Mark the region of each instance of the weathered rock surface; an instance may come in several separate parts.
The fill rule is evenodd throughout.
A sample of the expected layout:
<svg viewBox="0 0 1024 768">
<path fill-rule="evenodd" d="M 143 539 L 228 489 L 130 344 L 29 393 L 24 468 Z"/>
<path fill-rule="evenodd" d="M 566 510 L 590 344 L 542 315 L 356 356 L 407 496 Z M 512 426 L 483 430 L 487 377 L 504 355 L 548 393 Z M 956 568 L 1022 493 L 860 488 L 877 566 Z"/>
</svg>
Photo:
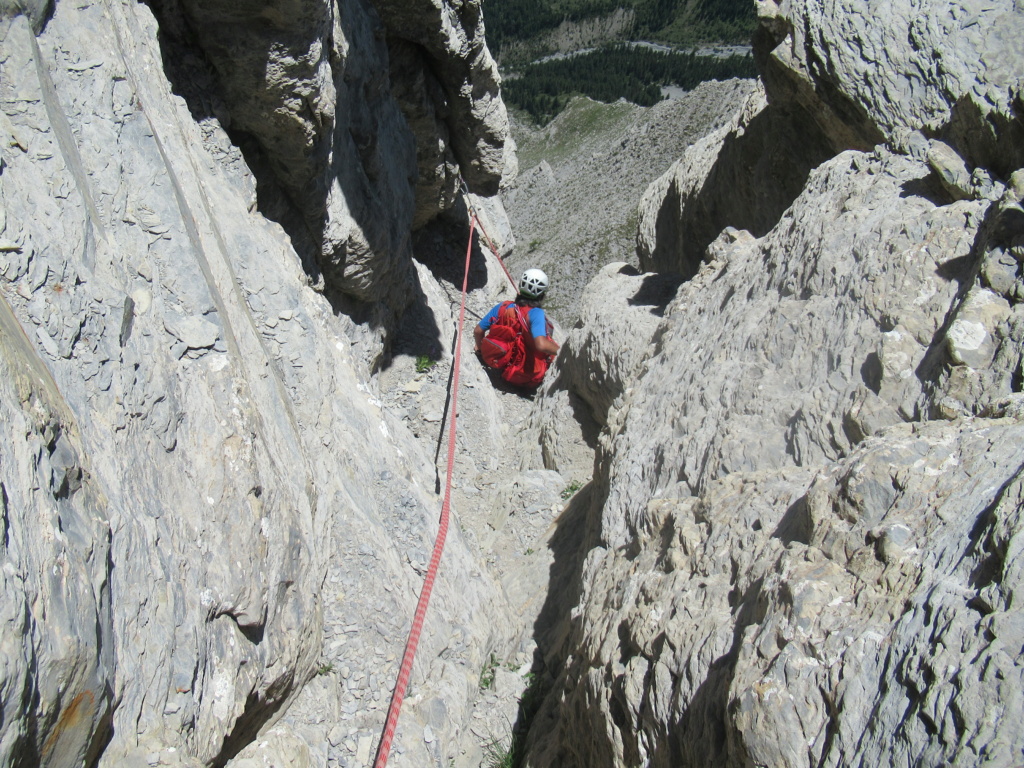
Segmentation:
<svg viewBox="0 0 1024 768">
<path fill-rule="evenodd" d="M 815 119 L 817 126 L 838 145 L 870 146 L 881 140 L 900 144 L 913 131 L 943 137 L 970 165 L 984 167 L 1004 177 L 1024 164 L 1024 128 L 1021 124 L 1021 73 L 1024 69 L 1024 54 L 1017 42 L 1024 27 L 1024 15 L 1015 0 L 991 0 L 876 3 L 860 12 L 839 12 L 812 2 L 763 0 L 757 3 L 763 33 L 754 41 L 764 63 L 764 78 L 771 101 L 800 103 Z"/>
<path fill-rule="evenodd" d="M 767 233 L 803 188 L 810 170 L 834 154 L 832 144 L 816 130 L 801 105 L 769 106 L 760 83 L 731 119 L 731 123 L 695 142 L 663 176 L 647 188 L 639 209 L 636 248 L 640 268 L 645 271 L 676 272 L 686 278 L 694 276 L 703 260 L 706 248 L 727 225 L 760 236 Z"/>
<path fill-rule="evenodd" d="M 639 397 L 664 404 L 658 408 L 639 408 L 615 455 L 624 466 L 649 464 L 655 452 L 676 472 L 654 483 L 686 482 L 695 493 L 716 478 L 737 471 L 778 467 L 792 463 L 811 465 L 845 456 L 852 445 L 881 426 L 930 415 L 926 395 L 935 384 L 929 353 L 942 344 L 940 331 L 975 268 L 971 258 L 989 203 L 966 201 L 940 206 L 909 191 L 929 176 L 927 165 L 901 155 L 844 153 L 814 171 L 804 191 L 770 233 L 759 241 L 744 233 L 727 233 L 710 248 L 711 260 L 694 279 L 684 284 L 669 310 L 660 345 L 668 370 L 648 380 Z M 637 505 L 614 486 L 606 520 L 634 524 Z M 978 344 L 977 364 L 987 350 L 989 363 L 998 342 L 999 317 L 993 316 L 976 341 L 965 332 L 963 345 Z M 646 439 L 665 418 L 683 440 L 661 444 Z M 626 461 L 632 443 L 641 453 Z"/>
<path fill-rule="evenodd" d="M 1013 682 L 1020 677 L 1013 543 L 1020 537 L 1021 492 L 1022 258 L 1019 85 L 1020 51 L 1001 42 L 1024 19 L 1017 5 L 1004 3 L 899 5 L 865 9 L 796 3 L 760 3 L 765 91 L 754 93 L 734 123 L 693 146 L 641 203 L 640 266 L 685 277 L 657 325 L 632 325 L 632 312 L 595 313 L 567 339 L 559 399 L 579 398 L 604 413 L 581 548 L 560 554 L 565 588 L 575 600 L 540 636 L 552 690 L 532 728 L 529 766 L 846 765 L 853 764 L 1016 765 L 1024 748 L 1017 728 L 1024 706 Z M 594 292 L 615 308 L 635 294 L 638 276 L 614 276 L 609 269 L 594 281 Z M 587 365 L 600 369 L 616 399 L 609 404 L 588 392 Z M 558 428 L 544 434 L 547 461 L 558 461 Z M 787 178 L 771 172 L 788 158 L 799 164 Z M 567 604 L 564 594 L 550 597 L 542 617 Z"/>
<path fill-rule="evenodd" d="M 453 497 L 455 516 L 390 765 L 476 768 L 487 744 L 526 724 L 528 701 L 549 690 L 529 736 L 531 766 L 950 764 L 1017 765 L 1021 752 L 1019 559 L 1024 361 L 1024 177 L 1019 156 L 1019 50 L 1008 48 L 1021 13 L 1006 2 L 915 6 L 909 44 L 894 30 L 910 3 L 867 10 L 763 3 L 759 51 L 767 78 L 732 124 L 691 148 L 641 212 L 641 272 L 617 263 L 598 274 L 546 385 L 533 399 L 501 388 L 464 347 Z M 514 174 L 477 4 L 160 4 L 160 23 L 144 4 L 3 4 L 0 31 L 0 414 L 11 440 L 0 444 L 0 762 L 48 766 L 365 766 L 371 762 L 436 528 L 449 412 L 448 382 L 467 216 L 453 196 L 456 169 L 481 191 Z M 470 254 L 468 317 L 480 316 L 505 290 L 502 273 L 476 247 Z M 473 198 L 504 253 L 521 229 L 494 202 Z M 556 157 L 528 165 L 527 184 L 558 176 Z M 749 85 L 721 85 L 739 102 Z"/>
<path fill-rule="evenodd" d="M 408 297 L 403 287 L 411 279 L 409 227 L 420 227 L 454 204 L 460 171 L 473 191 L 493 195 L 503 172 L 508 122 L 500 97 L 497 70 L 485 44 L 479 1 L 458 4 L 383 0 L 372 7 L 352 0 L 284 0 L 274 3 L 186 2 L 157 5 L 166 58 L 171 64 L 177 90 L 185 94 L 196 116 L 216 116 L 244 148 L 261 181 L 261 209 L 287 227 L 314 282 L 361 301 L 388 305 L 379 320 L 386 323 L 406 306 Z"/>
<path fill-rule="evenodd" d="M 556 730 L 534 765 L 723 765 L 974 764 L 982 760 L 1011 766 L 1024 746 L 1015 723 L 1024 705 L 1013 681 L 1019 680 L 1019 609 L 1011 596 L 1018 578 L 1011 556 L 1022 509 L 1019 418 L 898 426 L 864 442 L 848 458 L 817 473 L 802 469 L 732 474 L 695 498 L 670 491 L 648 501 L 646 525 L 634 541 L 634 551 L 596 549 L 591 552 L 580 615 L 573 620 L 583 641 L 573 650 L 577 660 L 560 683 L 565 702 L 542 713 L 535 728 Z"/>
<path fill-rule="evenodd" d="M 338 202 L 356 209 L 335 242 L 367 246 L 345 289 L 367 298 L 393 289 L 395 307 L 416 298 L 411 246 L 416 164 L 411 132 L 389 90 L 383 26 L 368 6 L 260 5 L 261 21 L 240 6 L 164 7 L 199 28 L 224 49 L 209 54 L 256 90 L 230 92 L 197 60 L 177 59 L 173 92 L 161 59 L 194 39 L 167 40 L 181 30 L 161 26 L 143 3 L 58 3 L 49 19 L 4 11 L 0 24 L 0 404 L 6 438 L 0 446 L 0 708 L 0 763 L 48 766 L 365 765 L 379 734 L 437 523 L 434 463 L 405 420 L 385 410 L 370 366 L 383 358 L 381 320 L 391 309 L 335 301 L 312 289 L 301 243 L 259 213 L 267 187 L 328 179 Z M 456 526 L 451 532 L 391 765 L 445 765 L 458 751 L 491 643 L 505 643 L 504 599 Z M 314 169 L 325 135 L 309 127 L 335 110 L 332 167 Z M 238 46 L 266 60 L 268 77 L 254 78 L 255 60 L 236 55 Z M 364 235 L 371 219 L 391 233 L 379 240 Z M 268 131 L 258 151 L 239 133 Z M 262 174 L 272 157 L 281 176 L 251 175 L 247 161 Z"/>
</svg>

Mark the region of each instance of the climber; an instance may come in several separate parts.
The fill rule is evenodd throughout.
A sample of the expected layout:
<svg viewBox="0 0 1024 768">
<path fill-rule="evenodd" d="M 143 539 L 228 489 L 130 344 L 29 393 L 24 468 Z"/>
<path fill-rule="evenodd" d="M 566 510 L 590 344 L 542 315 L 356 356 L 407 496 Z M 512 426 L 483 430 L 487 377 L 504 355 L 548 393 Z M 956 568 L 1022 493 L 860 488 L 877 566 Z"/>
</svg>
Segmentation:
<svg viewBox="0 0 1024 768">
<path fill-rule="evenodd" d="M 502 378 L 515 386 L 538 387 L 560 346 L 551 337 L 552 326 L 540 304 L 548 288 L 548 278 L 541 269 L 532 268 L 525 271 L 518 282 L 518 295 L 514 301 L 505 301 L 493 307 L 474 329 L 475 349 L 486 365 L 501 371 Z"/>
</svg>

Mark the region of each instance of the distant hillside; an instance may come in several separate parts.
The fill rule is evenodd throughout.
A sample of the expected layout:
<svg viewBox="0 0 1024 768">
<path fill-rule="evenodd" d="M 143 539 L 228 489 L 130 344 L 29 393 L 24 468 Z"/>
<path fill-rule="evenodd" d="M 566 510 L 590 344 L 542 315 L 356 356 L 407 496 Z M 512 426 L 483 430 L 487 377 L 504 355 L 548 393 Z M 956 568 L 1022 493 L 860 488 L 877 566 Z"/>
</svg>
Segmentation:
<svg viewBox="0 0 1024 768">
<path fill-rule="evenodd" d="M 698 56 L 694 50 L 688 53 L 652 50 L 640 44 L 605 44 L 587 53 L 525 65 L 512 77 L 508 77 L 503 86 L 503 96 L 506 104 L 528 114 L 536 124 L 542 125 L 559 113 L 573 96 L 584 95 L 599 102 L 611 103 L 621 98 L 641 106 L 652 106 L 663 98 L 663 87 L 674 86 L 688 91 L 705 81 L 756 77 L 756 68 L 750 55 Z"/>
<path fill-rule="evenodd" d="M 534 265 L 545 270 L 553 282 L 546 306 L 566 329 L 578 320 L 583 289 L 600 268 L 615 260 L 637 264 L 635 245 L 638 203 L 645 189 L 679 158 L 690 144 L 727 123 L 753 88 L 752 81 L 706 82 L 681 98 L 662 101 L 649 108 L 621 101 L 607 105 L 584 98 L 573 99 L 560 115 L 542 129 L 513 118 L 511 131 L 519 147 L 520 175 L 502 196 L 518 244 L 508 263 L 514 272 Z"/>
<path fill-rule="evenodd" d="M 562 26 L 595 20 L 623 11 L 632 17 L 631 25 L 615 34 L 617 39 L 654 41 L 684 46 L 707 42 L 747 43 L 755 26 L 754 0 L 483 0 L 488 40 L 493 52 L 500 58 L 515 53 L 543 54 L 545 47 L 552 52 L 558 48 L 552 38 Z"/>
</svg>

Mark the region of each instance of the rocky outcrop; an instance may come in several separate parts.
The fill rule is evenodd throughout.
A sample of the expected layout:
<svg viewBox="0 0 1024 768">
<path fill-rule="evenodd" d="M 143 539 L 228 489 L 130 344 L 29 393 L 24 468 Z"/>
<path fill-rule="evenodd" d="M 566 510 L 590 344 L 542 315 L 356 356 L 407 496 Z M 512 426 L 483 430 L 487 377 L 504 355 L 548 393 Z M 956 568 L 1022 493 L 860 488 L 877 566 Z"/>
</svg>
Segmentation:
<svg viewBox="0 0 1024 768">
<path fill-rule="evenodd" d="M 431 130 L 423 136 L 424 140 L 447 134 L 449 139 L 446 149 L 448 163 L 457 166 L 470 189 L 480 194 L 491 195 L 496 193 L 505 168 L 504 144 L 509 130 L 505 107 L 499 96 L 500 81 L 496 66 L 486 45 L 481 4 L 477 2 L 445 4 L 422 0 L 377 0 L 377 6 L 392 39 L 416 46 L 424 61 L 412 67 L 412 75 L 423 80 L 417 89 L 423 98 L 430 96 L 435 118 L 447 131 Z M 428 179 L 436 175 L 428 172 L 420 176 Z"/>
<path fill-rule="evenodd" d="M 800 103 L 815 119 L 816 126 L 836 143 L 873 144 L 881 140 L 904 145 L 916 131 L 949 142 L 970 165 L 1005 177 L 1024 164 L 1021 89 L 1019 81 L 1023 55 L 1016 41 L 1024 26 L 1019 4 L 1005 0 L 958 3 L 934 0 L 923 3 L 899 2 L 873 8 L 871 13 L 831 13 L 812 3 L 764 0 L 757 3 L 763 31 L 755 43 L 764 63 L 763 76 L 771 101 Z"/>
<path fill-rule="evenodd" d="M 760 83 L 729 124 L 695 142 L 673 166 L 645 191 L 639 210 L 636 250 L 641 270 L 675 272 L 688 279 L 699 270 L 706 249 L 726 225 L 760 236 L 766 234 L 804 186 L 809 171 L 835 153 L 835 148 L 818 132 L 806 129 L 812 124 L 801 106 L 769 107 Z"/>
<path fill-rule="evenodd" d="M 407 305 L 408 294 L 401 288 L 411 280 L 410 226 L 421 227 L 454 204 L 461 172 L 472 191 L 494 195 L 505 166 L 504 148 L 508 127 L 496 67 L 485 44 L 479 2 L 458 3 L 379 2 L 374 8 L 354 1 L 298 0 L 266 4 L 185 2 L 156 5 L 165 53 L 179 91 L 186 95 L 196 116 L 215 116 L 243 148 L 260 181 L 260 209 L 286 226 L 314 282 L 359 301 L 388 305 L 380 318 L 387 323 Z"/>
<path fill-rule="evenodd" d="M 380 326 L 386 311 L 312 290 L 300 239 L 260 214 L 275 209 L 274 189 L 325 195 L 326 226 L 347 260 L 333 262 L 350 293 L 367 300 L 394 290 L 396 306 L 417 289 L 410 252 L 415 162 L 412 135 L 390 91 L 383 29 L 374 10 L 361 4 L 166 5 L 159 22 L 143 3 L 57 3 L 50 18 L 5 12 L 0 20 L 0 68 L 0 113 L 0 414 L 7 436 L 0 446 L 0 764 L 47 766 L 351 765 L 376 743 L 437 522 L 433 462 L 402 420 L 384 411 L 370 368 L 383 357 Z M 488 648 L 503 632 L 493 612 L 504 600 L 454 530 L 417 661 L 427 669 L 406 704 L 392 765 L 442 765 L 455 753 Z M 171 56 L 205 39 L 211 69 L 196 55 Z"/>
<path fill-rule="evenodd" d="M 534 726 L 544 737 L 532 765 L 807 765 L 905 761 L 931 764 L 979 758 L 1010 761 L 1024 745 L 1011 724 L 1021 713 L 1020 699 L 1005 681 L 1018 679 L 1019 611 L 1011 597 L 1018 571 L 1006 558 L 1022 509 L 1018 418 L 896 427 L 861 444 L 848 458 L 817 473 L 797 468 L 766 472 L 738 472 L 715 482 L 697 498 L 671 490 L 647 502 L 645 524 L 629 550 L 592 550 L 585 574 L 586 589 L 576 624 L 582 641 L 573 648 L 579 659 L 558 684 L 564 703 L 549 702 Z"/>
<path fill-rule="evenodd" d="M 530 61 L 547 55 L 571 53 L 612 41 L 624 39 L 633 31 L 636 14 L 633 9 L 619 7 L 604 16 L 575 20 L 566 18 L 556 27 L 545 32 L 530 40 L 503 39 L 500 53 L 503 63 Z"/>
<path fill-rule="evenodd" d="M 598 441 L 588 525 L 594 530 L 571 577 L 579 596 L 542 648 L 553 688 L 531 732 L 530 766 L 690 765 L 1015 764 L 1024 745 L 1014 725 L 1024 713 L 1022 699 L 1003 681 L 1019 679 L 1013 543 L 1020 535 L 1021 492 L 1022 237 L 1020 157 L 1006 148 L 1022 130 L 1013 73 L 1022 71 L 1020 51 L 1001 41 L 1023 18 L 1013 3 L 890 5 L 876 13 L 797 3 L 760 3 L 763 84 L 731 126 L 699 143 L 644 197 L 639 236 L 641 266 L 685 277 L 658 324 L 617 325 L 624 313 L 590 314 L 587 331 L 569 336 L 565 371 L 603 365 L 616 393 Z M 638 276 L 595 281 L 608 307 L 634 296 Z M 803 163 L 788 179 L 774 179 L 755 147 Z M 566 395 L 588 400 L 586 380 L 565 376 Z M 616 340 L 624 348 L 620 366 L 606 362 Z"/>
<path fill-rule="evenodd" d="M 1018 76 L 1023 62 L 1013 34 L 1023 22 L 1013 2 L 890 4 L 878 14 L 826 12 L 810 3 L 758 1 L 761 28 L 753 41 L 765 89 L 765 99 L 753 98 L 733 126 L 695 146 L 648 194 L 640 214 L 638 252 L 642 269 L 695 274 L 705 248 L 726 225 L 745 229 L 759 237 L 769 231 L 802 188 L 808 171 L 840 150 L 867 150 L 881 142 L 918 157 L 940 140 L 958 154 L 966 176 L 977 175 L 973 185 L 982 196 L 990 196 L 992 176 L 1005 180 L 1024 163 Z"/>
</svg>

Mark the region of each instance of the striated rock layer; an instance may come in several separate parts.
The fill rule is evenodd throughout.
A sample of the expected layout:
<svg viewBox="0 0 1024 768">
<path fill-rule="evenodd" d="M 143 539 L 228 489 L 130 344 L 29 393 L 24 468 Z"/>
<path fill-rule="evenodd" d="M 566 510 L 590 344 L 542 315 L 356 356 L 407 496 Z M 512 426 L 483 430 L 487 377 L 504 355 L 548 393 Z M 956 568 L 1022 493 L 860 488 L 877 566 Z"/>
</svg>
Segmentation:
<svg viewBox="0 0 1024 768">
<path fill-rule="evenodd" d="M 550 690 L 530 733 L 529 766 L 664 766 L 1017 765 L 1023 751 L 1017 547 L 1021 536 L 1024 394 L 1024 158 L 1020 158 L 1022 50 L 1010 41 L 1024 20 L 1019 4 L 1003 2 L 830 4 L 760 1 L 759 55 L 764 82 L 729 126 L 695 144 L 642 200 L 638 240 L 641 267 L 665 275 L 602 272 L 589 289 L 617 312 L 584 311 L 587 326 L 571 331 L 548 395 L 588 409 L 602 428 L 581 551 L 562 554 L 571 605 L 541 632 Z M 539 430 L 546 463 L 570 462 L 565 423 L 553 417 Z M 643 308 L 644 279 L 671 286 L 672 273 L 681 284 L 670 301 Z"/>
<path fill-rule="evenodd" d="M 382 355 L 385 318 L 421 290 L 410 256 L 416 204 L 416 140 L 389 80 L 388 30 L 367 3 L 157 3 L 160 22 L 143 3 L 111 1 L 0 5 L 0 414 L 5 436 L 0 447 L 0 764 L 55 766 L 356 765 L 377 741 L 437 522 L 433 462 L 400 421 L 383 411 L 369 370 Z M 502 598 L 453 529 L 421 647 L 414 688 L 405 709 L 391 765 L 445 765 L 459 741 L 489 644 L 501 639 Z M 434 140 L 479 189 L 495 184 L 501 169 L 501 109 L 473 3 L 441 10 L 452 23 L 431 55 L 461 57 L 427 76 L 458 92 L 460 127 Z M 310 242 L 326 280 L 323 293 L 311 289 Z M 281 719 L 297 696 L 316 701 L 302 716 Z M 460 50 L 459 30 L 471 29 L 472 50 Z M 438 211 L 451 204 L 437 196 L 423 204 Z M 306 241 L 287 211 L 301 211 Z"/>
<path fill-rule="evenodd" d="M 261 208 L 287 228 L 314 282 L 362 302 L 383 302 L 395 315 L 407 305 L 411 249 L 409 226 L 421 227 L 455 204 L 460 172 L 473 192 L 494 195 L 504 170 L 508 120 L 500 98 L 497 69 L 485 44 L 480 2 L 436 3 L 413 0 L 380 0 L 372 5 L 352 0 L 282 0 L 270 3 L 206 2 L 151 3 L 160 20 L 161 38 L 177 92 L 184 94 L 196 116 L 216 116 L 246 152 L 261 184 Z"/>
</svg>

